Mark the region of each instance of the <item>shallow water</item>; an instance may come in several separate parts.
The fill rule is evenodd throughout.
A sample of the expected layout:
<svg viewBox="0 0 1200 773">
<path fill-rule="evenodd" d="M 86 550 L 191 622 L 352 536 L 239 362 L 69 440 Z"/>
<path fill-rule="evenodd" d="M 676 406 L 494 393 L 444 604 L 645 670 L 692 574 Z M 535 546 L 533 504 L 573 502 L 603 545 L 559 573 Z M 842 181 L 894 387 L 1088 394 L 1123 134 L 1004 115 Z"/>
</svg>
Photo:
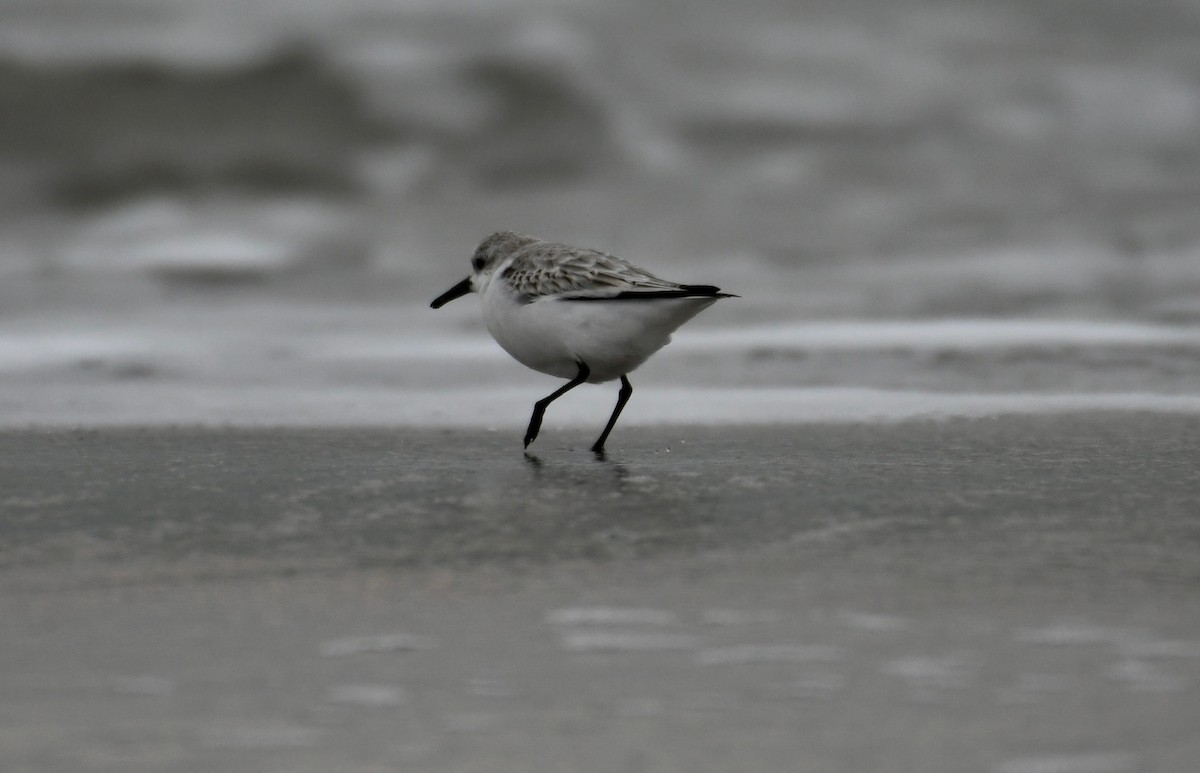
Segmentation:
<svg viewBox="0 0 1200 773">
<path fill-rule="evenodd" d="M 0 605 L 7 631 L 0 645 L 0 758 L 8 769 L 188 771 L 257 768 L 300 770 L 678 770 L 1161 771 L 1191 771 L 1200 706 L 1200 629 L 1194 610 L 1200 571 L 1194 514 L 1200 506 L 1195 417 L 1093 412 L 1076 416 L 803 426 L 787 429 L 671 427 L 617 430 L 605 462 L 585 452 L 591 434 L 575 430 L 538 439 L 535 458 L 520 455 L 516 433 L 463 431 L 185 430 L 7 432 L 2 466 L 6 536 L 0 572 Z"/>
</svg>

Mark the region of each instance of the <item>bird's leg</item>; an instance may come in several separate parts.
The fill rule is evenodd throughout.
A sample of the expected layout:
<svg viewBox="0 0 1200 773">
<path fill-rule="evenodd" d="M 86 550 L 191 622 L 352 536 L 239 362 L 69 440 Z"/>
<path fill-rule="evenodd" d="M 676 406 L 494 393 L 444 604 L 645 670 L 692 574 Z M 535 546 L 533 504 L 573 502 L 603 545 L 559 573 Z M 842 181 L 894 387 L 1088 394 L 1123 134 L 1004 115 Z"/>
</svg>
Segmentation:
<svg viewBox="0 0 1200 773">
<path fill-rule="evenodd" d="M 527 447 L 538 435 L 545 410 L 549 404 L 570 390 L 585 382 L 590 375 L 590 370 L 584 362 L 578 361 L 578 374 L 566 384 L 545 398 L 535 403 L 534 409 L 524 439 L 524 446 Z"/>
<path fill-rule="evenodd" d="M 624 407 L 633 392 L 632 385 L 624 374 L 621 378 L 621 387 L 618 394 L 618 399 L 613 411 L 602 433 L 590 450 L 597 454 L 603 454 L 604 445 L 608 437 Z"/>
</svg>

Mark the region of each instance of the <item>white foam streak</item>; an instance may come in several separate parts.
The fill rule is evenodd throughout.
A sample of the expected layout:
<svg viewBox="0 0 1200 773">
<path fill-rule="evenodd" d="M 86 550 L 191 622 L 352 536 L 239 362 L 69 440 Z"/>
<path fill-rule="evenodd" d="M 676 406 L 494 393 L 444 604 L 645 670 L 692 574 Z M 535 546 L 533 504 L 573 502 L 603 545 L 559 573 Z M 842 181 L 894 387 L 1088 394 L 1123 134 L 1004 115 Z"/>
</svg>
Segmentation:
<svg viewBox="0 0 1200 773">
<path fill-rule="evenodd" d="M 153 382 L 91 385 L 85 392 L 70 385 L 45 385 L 0 413 L 0 427 L 137 426 L 184 424 L 203 426 L 341 426 L 503 428 L 523 427 L 528 420 L 531 401 L 539 394 L 527 387 L 399 391 L 382 388 L 350 388 L 340 389 L 263 386 L 224 387 Z M 1200 395 L 1171 395 L 1140 393 L 998 393 L 974 394 L 834 388 L 670 388 L 640 387 L 622 417 L 622 426 L 693 425 L 737 425 L 900 422 L 905 420 L 1102 411 L 1200 414 Z M 573 391 L 556 402 L 545 427 L 590 427 L 604 421 L 612 403 L 595 389 Z"/>
<path fill-rule="evenodd" d="M 552 610 L 546 614 L 546 621 L 553 625 L 641 625 L 662 626 L 677 623 L 677 616 L 668 610 L 649 608 L 635 608 L 600 606 L 591 607 L 569 607 Z"/>
<path fill-rule="evenodd" d="M 572 631 L 562 635 L 560 639 L 561 647 L 568 652 L 591 653 L 655 652 L 688 650 L 696 648 L 698 644 L 696 637 L 684 634 L 647 633 L 615 631 Z"/>
<path fill-rule="evenodd" d="M 335 639 L 322 642 L 319 648 L 320 655 L 327 657 L 340 657 L 368 653 L 381 653 L 428 650 L 436 648 L 437 642 L 433 638 L 405 633 L 382 634 L 358 636 Z"/>
<path fill-rule="evenodd" d="M 1136 323 L 1120 323 L 1067 320 L 945 319 L 928 321 L 872 320 L 778 324 L 722 329 L 689 328 L 678 333 L 671 347 L 676 350 L 752 349 L 765 347 L 807 350 L 976 350 L 992 348 L 1031 348 L 1073 346 L 1119 346 L 1178 345 L 1200 347 L 1200 330 L 1190 327 Z"/>
<path fill-rule="evenodd" d="M 1137 769 L 1137 760 L 1134 755 L 1122 753 L 1096 752 L 1094 753 L 1046 755 L 1012 758 L 992 768 L 995 773 L 1118 773 Z"/>
</svg>

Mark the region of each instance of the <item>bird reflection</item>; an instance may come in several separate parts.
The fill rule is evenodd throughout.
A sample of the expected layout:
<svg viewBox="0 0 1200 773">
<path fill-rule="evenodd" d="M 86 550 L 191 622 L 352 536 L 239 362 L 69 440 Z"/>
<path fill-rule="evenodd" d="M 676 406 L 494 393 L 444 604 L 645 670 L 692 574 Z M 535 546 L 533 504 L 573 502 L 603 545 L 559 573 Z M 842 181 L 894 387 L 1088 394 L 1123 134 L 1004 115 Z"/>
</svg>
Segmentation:
<svg viewBox="0 0 1200 773">
<path fill-rule="evenodd" d="M 525 450 L 523 457 L 527 465 L 533 473 L 535 479 L 546 480 L 545 476 L 550 473 L 554 478 L 561 477 L 560 473 L 575 473 L 584 468 L 577 460 L 569 463 L 548 463 L 538 455 Z M 615 481 L 622 484 L 630 475 L 629 469 L 624 463 L 613 461 L 605 451 L 601 450 L 592 452 L 594 463 L 610 471 Z"/>
</svg>

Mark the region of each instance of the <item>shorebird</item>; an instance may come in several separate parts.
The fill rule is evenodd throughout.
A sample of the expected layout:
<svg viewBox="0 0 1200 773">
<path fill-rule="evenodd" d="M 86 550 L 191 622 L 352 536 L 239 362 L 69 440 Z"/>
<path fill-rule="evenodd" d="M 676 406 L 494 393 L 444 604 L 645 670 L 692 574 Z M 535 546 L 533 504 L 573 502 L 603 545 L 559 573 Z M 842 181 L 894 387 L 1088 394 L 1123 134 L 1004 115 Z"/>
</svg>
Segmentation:
<svg viewBox="0 0 1200 773">
<path fill-rule="evenodd" d="M 526 449 L 537 436 L 548 404 L 581 384 L 621 380 L 616 407 L 591 450 L 601 456 L 608 437 L 633 391 L 627 375 L 670 341 L 670 333 L 720 298 L 736 297 L 713 286 L 681 284 L 664 280 L 623 259 L 594 250 L 549 242 L 527 235 L 502 230 L 484 239 L 471 258 L 472 274 L 432 301 L 434 310 L 472 291 L 481 294 L 485 326 L 502 348 L 518 361 L 532 369 L 569 381 L 535 404 L 524 439 Z"/>
</svg>

